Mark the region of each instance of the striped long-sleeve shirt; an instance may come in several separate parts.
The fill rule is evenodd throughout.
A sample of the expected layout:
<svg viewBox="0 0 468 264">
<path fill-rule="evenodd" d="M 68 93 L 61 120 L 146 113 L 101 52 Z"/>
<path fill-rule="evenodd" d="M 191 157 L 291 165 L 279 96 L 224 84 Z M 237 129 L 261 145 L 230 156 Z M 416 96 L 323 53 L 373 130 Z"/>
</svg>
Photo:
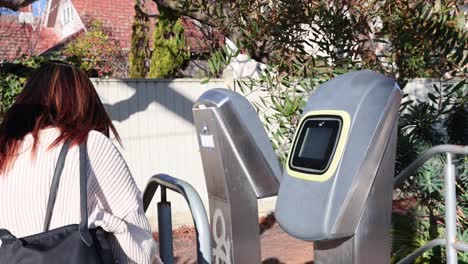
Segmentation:
<svg viewBox="0 0 468 264">
<path fill-rule="evenodd" d="M 113 252 L 118 263 L 160 263 L 157 253 L 157 246 L 152 237 L 150 227 L 143 210 L 141 194 L 134 181 L 124 160 L 112 141 L 99 132 L 91 131 L 88 137 L 87 145 L 88 157 L 88 199 L 89 227 L 99 226 L 113 234 L 111 240 Z M 35 158 L 31 155 L 33 140 L 31 133 L 24 138 L 16 159 L 11 168 L 5 173 L 0 175 L 0 228 L 5 228 L 18 237 L 42 233 L 50 187 L 55 167 L 62 145 L 49 149 L 50 144 L 59 136 L 59 130 L 55 128 L 49 128 L 41 131 L 39 135 L 39 142 Z M 50 224 L 50 229 L 80 222 L 79 161 L 79 148 L 75 146 L 70 148 L 65 163 Z"/>
</svg>

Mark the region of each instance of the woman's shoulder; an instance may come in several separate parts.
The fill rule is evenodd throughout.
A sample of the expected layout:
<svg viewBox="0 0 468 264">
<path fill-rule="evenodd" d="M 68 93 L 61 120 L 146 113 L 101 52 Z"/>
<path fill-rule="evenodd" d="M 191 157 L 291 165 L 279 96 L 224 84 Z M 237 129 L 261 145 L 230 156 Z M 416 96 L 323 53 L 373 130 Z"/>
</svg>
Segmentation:
<svg viewBox="0 0 468 264">
<path fill-rule="evenodd" d="M 88 139 L 87 141 L 88 145 L 96 145 L 94 144 L 102 145 L 108 147 L 116 148 L 116 147 L 112 139 L 111 139 L 107 136 L 104 134 L 100 132 L 95 130 L 91 130 L 88 134 Z"/>
<path fill-rule="evenodd" d="M 134 201 L 141 195 L 136 185 L 125 160 L 120 152 L 114 144 L 112 140 L 105 135 L 97 131 L 91 131 L 88 133 L 87 152 L 90 166 L 88 171 L 91 177 L 90 184 L 92 189 L 96 192 L 98 196 L 102 195 L 109 204 L 107 205 L 112 212 L 120 212 L 119 214 L 125 215 L 134 205 L 120 199 L 125 196 L 128 201 L 129 197 L 133 197 Z"/>
<path fill-rule="evenodd" d="M 101 132 L 95 130 L 91 130 L 88 134 L 87 145 L 87 149 L 89 154 L 96 154 L 100 156 L 112 155 L 116 155 L 120 156 L 120 153 L 113 141 Z"/>
</svg>

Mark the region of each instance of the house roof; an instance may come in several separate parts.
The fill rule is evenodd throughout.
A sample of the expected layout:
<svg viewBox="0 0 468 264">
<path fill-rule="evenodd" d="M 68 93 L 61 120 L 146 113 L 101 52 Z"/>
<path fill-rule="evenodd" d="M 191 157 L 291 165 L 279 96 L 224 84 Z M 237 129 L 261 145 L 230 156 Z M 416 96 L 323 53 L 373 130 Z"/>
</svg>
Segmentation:
<svg viewBox="0 0 468 264">
<path fill-rule="evenodd" d="M 33 50 L 37 53 L 41 53 L 54 45 L 59 41 L 54 29 L 44 28 L 35 31 L 32 24 L 23 23 L 19 21 L 18 16 L 12 15 L 2 15 L 0 18 L 0 61 L 15 59 L 23 55 L 31 55 L 31 51 Z"/>
<path fill-rule="evenodd" d="M 59 43 L 63 41 L 59 37 L 53 28 L 42 27 L 41 29 L 40 36 L 41 34 L 40 40 L 37 45 L 36 47 L 36 51 L 39 55 L 46 51 L 50 49 Z"/>
<path fill-rule="evenodd" d="M 4 15 L 0 16 L 0 61 L 5 60 L 10 60 L 23 54 L 30 55 L 31 51 L 28 47 L 35 46 L 34 53 L 40 54 L 50 49 L 61 45 L 70 38 L 62 38 L 54 27 L 58 15 L 58 6 L 64 1 L 60 0 L 50 0 L 51 9 L 48 17 L 46 25 L 42 26 L 40 30 L 34 30 L 32 25 L 19 22 L 17 15 Z M 89 26 L 91 22 L 97 20 L 102 22 L 106 30 L 112 34 L 111 37 L 119 41 L 122 48 L 129 50 L 131 46 L 132 26 L 135 12 L 134 8 L 135 0 L 70 0 L 85 26 Z M 200 24 L 196 21 L 189 18 L 183 17 L 182 22 L 184 26 L 187 44 L 191 51 L 195 53 L 202 53 L 208 51 L 212 45 L 216 45 L 223 42 L 223 36 L 206 26 Z M 145 0 L 144 5 L 145 11 L 154 14 L 158 12 L 156 4 L 150 0 Z M 152 20 L 150 32 L 153 31 L 155 20 Z"/>
<path fill-rule="evenodd" d="M 90 25 L 90 23 L 96 20 L 103 22 L 105 28 L 109 30 L 112 34 L 112 38 L 119 40 L 122 48 L 129 49 L 131 45 L 132 26 L 135 12 L 134 9 L 135 0 L 71 0 L 80 17 L 85 25 Z"/>
<path fill-rule="evenodd" d="M 0 53 L 0 61 L 5 60 L 10 60 L 19 56 L 27 51 L 29 41 L 28 37 L 30 33 L 30 29 L 25 25 L 21 25 L 16 17 L 7 15 L 2 15 L 4 16 L 0 16 L 0 46 L 1 44 Z"/>
</svg>

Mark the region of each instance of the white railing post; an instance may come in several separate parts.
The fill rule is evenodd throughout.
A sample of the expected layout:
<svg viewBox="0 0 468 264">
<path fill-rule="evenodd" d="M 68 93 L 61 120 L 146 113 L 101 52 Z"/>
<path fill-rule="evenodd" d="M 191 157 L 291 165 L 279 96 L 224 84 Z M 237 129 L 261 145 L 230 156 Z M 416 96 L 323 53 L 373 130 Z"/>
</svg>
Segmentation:
<svg viewBox="0 0 468 264">
<path fill-rule="evenodd" d="M 446 260 L 447 264 L 457 264 L 457 251 L 455 247 L 457 231 L 457 220 L 456 211 L 457 201 L 456 203 L 455 167 L 452 161 L 452 154 L 447 152 L 447 162 L 445 170 L 444 180 L 445 190 L 445 205 L 446 213 L 445 211 L 446 225 Z"/>
</svg>

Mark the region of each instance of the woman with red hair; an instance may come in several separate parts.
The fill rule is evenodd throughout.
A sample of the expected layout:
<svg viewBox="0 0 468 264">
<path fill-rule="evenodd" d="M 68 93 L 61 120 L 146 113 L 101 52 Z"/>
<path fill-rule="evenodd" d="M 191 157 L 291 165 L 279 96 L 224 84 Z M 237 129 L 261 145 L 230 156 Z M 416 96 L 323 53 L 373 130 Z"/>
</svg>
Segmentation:
<svg viewBox="0 0 468 264">
<path fill-rule="evenodd" d="M 122 156 L 109 138 L 110 130 L 120 143 L 120 138 L 104 108 L 91 82 L 84 72 L 71 65 L 59 62 L 50 62 L 41 67 L 31 76 L 14 104 L 4 116 L 0 129 L 0 228 L 4 228 L 16 236 L 23 237 L 43 232 L 43 227 L 50 190 L 56 165 L 60 151 L 65 143 L 70 145 L 63 167 L 49 224 L 50 229 L 58 228 L 80 222 L 80 190 L 79 186 L 80 170 L 79 146 L 85 144 L 87 160 L 87 193 L 88 227 L 93 228 L 99 227 L 110 233 L 110 244 L 114 258 L 119 263 L 158 263 L 157 246 L 152 237 L 149 224 L 144 214 L 141 193 L 137 187 Z"/>
</svg>

